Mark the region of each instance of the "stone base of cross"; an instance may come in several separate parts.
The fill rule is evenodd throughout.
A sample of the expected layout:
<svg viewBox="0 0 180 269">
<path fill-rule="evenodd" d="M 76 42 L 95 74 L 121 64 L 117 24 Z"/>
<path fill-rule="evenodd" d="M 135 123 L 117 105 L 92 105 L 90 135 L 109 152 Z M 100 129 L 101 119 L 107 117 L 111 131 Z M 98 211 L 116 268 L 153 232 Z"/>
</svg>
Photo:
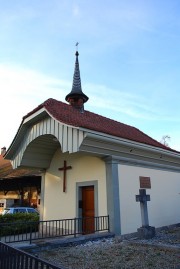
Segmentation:
<svg viewBox="0 0 180 269">
<path fill-rule="evenodd" d="M 142 223 L 142 228 L 141 226 L 138 230 L 137 229 L 139 238 L 144 239 L 149 239 L 155 236 L 155 227 L 151 226 L 149 226 L 148 213 L 147 205 L 147 201 L 150 201 L 150 195 L 147 195 L 146 193 L 146 189 L 140 189 L 139 191 L 139 195 L 136 195 L 136 201 L 139 202 L 140 202 L 141 215 Z"/>
<path fill-rule="evenodd" d="M 149 239 L 153 238 L 156 234 L 155 227 L 151 226 L 147 226 L 145 227 L 141 227 L 137 229 L 138 234 L 138 238 L 143 239 Z"/>
</svg>

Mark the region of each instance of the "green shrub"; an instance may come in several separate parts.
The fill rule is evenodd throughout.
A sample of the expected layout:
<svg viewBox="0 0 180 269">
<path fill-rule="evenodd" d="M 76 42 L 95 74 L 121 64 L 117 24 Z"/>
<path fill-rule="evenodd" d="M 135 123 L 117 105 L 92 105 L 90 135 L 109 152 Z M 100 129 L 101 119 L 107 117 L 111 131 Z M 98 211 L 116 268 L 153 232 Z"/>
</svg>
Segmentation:
<svg viewBox="0 0 180 269">
<path fill-rule="evenodd" d="M 36 214 L 31 213 L 27 214 L 23 213 L 18 213 L 14 214 L 8 214 L 1 216 L 0 217 L 0 235 L 1 237 L 7 235 L 14 235 L 18 234 L 23 233 L 33 232 L 38 230 L 39 218 L 40 217 Z"/>
<path fill-rule="evenodd" d="M 18 221 L 23 221 L 21 222 L 26 221 L 24 222 L 31 221 L 39 221 L 39 215 L 37 214 L 31 213 L 25 214 L 27 213 L 17 213 L 15 214 L 10 214 L 0 215 L 0 223 L 10 223 Z"/>
</svg>

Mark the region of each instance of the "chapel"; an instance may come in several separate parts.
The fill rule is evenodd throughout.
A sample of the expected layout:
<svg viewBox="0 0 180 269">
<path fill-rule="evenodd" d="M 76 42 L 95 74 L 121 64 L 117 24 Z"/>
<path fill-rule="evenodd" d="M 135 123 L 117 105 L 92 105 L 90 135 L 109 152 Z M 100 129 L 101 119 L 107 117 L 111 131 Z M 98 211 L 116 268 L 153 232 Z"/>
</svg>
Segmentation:
<svg viewBox="0 0 180 269">
<path fill-rule="evenodd" d="M 168 225 L 180 223 L 179 207 L 180 203 L 180 153 L 162 144 L 136 128 L 86 110 L 85 105 L 89 98 L 82 90 L 79 63 L 79 54 L 76 50 L 75 57 L 75 66 L 71 92 L 65 96 L 66 103 L 61 101 L 50 98 L 24 116 L 15 137 L 6 153 L 5 158 L 11 160 L 13 168 L 28 168 L 41 170 L 41 195 L 40 214 L 41 220 L 64 219 L 86 217 L 109 216 L 110 231 L 117 235 L 121 235 L 136 232 L 138 228 L 142 226 L 140 206 L 135 197 L 141 189 L 145 189 L 150 197 L 148 208 L 149 224 L 157 228 Z"/>
</svg>

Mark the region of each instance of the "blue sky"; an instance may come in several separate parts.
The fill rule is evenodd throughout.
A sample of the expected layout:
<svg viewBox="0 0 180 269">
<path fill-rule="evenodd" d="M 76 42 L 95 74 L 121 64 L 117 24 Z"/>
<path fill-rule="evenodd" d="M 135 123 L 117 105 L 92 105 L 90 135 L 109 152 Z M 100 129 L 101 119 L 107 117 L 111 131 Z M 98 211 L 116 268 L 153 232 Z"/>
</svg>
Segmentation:
<svg viewBox="0 0 180 269">
<path fill-rule="evenodd" d="M 65 102 L 64 98 L 71 90 L 75 59 L 75 43 L 79 41 L 79 57 L 82 87 L 84 93 L 89 96 L 89 101 L 85 105 L 85 109 L 136 127 L 158 141 L 165 135 L 172 137 L 168 142 L 171 147 L 180 151 L 180 93 L 179 89 L 180 81 L 180 0 L 174 0 L 169 1 L 163 0 L 128 0 L 124 1 L 118 0 L 77 0 L 10 0 L 6 1 L 0 0 L 0 87 L 1 91 L 0 114 L 1 131 L 0 136 L 0 146 L 8 148 L 14 137 L 21 122 L 22 117 L 48 98 L 54 98 Z"/>
</svg>

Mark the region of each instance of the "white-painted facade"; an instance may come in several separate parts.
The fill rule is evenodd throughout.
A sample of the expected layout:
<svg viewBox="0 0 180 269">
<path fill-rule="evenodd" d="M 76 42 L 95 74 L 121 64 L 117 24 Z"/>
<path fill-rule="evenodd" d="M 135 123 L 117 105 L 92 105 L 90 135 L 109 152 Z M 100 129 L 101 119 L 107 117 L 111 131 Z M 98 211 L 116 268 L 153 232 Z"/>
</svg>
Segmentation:
<svg viewBox="0 0 180 269">
<path fill-rule="evenodd" d="M 44 197 L 42 213 L 42 220 L 71 218 L 78 217 L 78 200 L 77 183 L 83 183 L 88 186 L 97 181 L 97 189 L 98 197 L 96 203 L 96 216 L 109 214 L 107 207 L 107 192 L 106 169 L 104 160 L 100 158 L 86 155 L 76 154 L 64 154 L 58 149 L 53 157 L 51 164 L 44 175 Z M 165 170 L 155 169 L 137 166 L 118 164 L 119 199 L 120 217 L 120 234 L 126 234 L 136 232 L 138 228 L 142 226 L 141 219 L 140 206 L 139 202 L 136 202 L 135 195 L 139 193 L 140 185 L 139 176 L 150 177 L 151 183 L 151 188 L 147 190 L 147 194 L 150 194 L 151 200 L 148 204 L 149 224 L 157 228 L 163 226 L 175 224 L 180 222 L 179 206 L 180 204 L 180 174 L 177 172 L 173 172 Z M 72 167 L 72 169 L 68 171 L 67 182 L 67 192 L 63 193 L 63 173 L 57 169 L 62 167 L 65 159 Z"/>
<path fill-rule="evenodd" d="M 101 159 L 96 157 L 77 154 L 64 154 L 63 155 L 59 148 L 54 155 L 51 162 L 50 166 L 47 170 L 43 176 L 42 193 L 41 201 L 43 198 L 42 218 L 43 220 L 56 219 L 62 219 L 79 217 L 78 212 L 78 203 L 79 199 L 77 189 L 77 184 L 80 186 L 83 182 L 83 186 L 87 186 L 95 184 L 95 191 L 97 194 L 97 200 L 95 206 L 95 211 L 96 216 L 102 216 L 107 215 L 107 203 L 106 186 L 106 182 L 105 163 Z M 72 166 L 72 169 L 67 171 L 66 188 L 66 192 L 63 192 L 63 172 L 59 171 L 58 169 L 63 166 L 64 159 L 68 164 Z"/>
<path fill-rule="evenodd" d="M 147 189 L 147 194 L 150 194 L 151 201 L 148 202 L 148 208 L 149 222 L 150 226 L 161 227 L 163 226 L 175 224 L 180 222 L 180 215 L 179 211 L 180 199 L 180 174 L 175 172 L 170 172 L 162 170 L 151 169 L 140 167 L 131 166 L 125 165 L 118 165 L 119 179 L 120 206 L 121 218 L 121 233 L 126 234 L 134 232 L 142 225 L 141 220 L 140 205 L 135 199 L 135 195 L 138 194 L 140 186 L 139 180 L 139 176 L 150 177 L 151 183 L 151 189 Z"/>
</svg>

